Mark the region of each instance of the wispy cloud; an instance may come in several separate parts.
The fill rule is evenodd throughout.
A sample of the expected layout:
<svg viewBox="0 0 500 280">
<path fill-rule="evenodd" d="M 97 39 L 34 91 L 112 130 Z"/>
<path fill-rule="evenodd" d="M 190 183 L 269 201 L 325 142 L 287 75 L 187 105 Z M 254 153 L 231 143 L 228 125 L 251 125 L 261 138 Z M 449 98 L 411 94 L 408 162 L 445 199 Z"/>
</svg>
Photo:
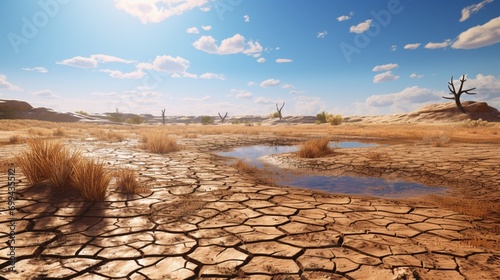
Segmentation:
<svg viewBox="0 0 500 280">
<path fill-rule="evenodd" d="M 322 31 L 317 33 L 317 37 L 318 39 L 322 39 L 326 37 L 328 33 L 326 30 L 324 31 Z"/>
<path fill-rule="evenodd" d="M 291 89 L 295 87 L 291 84 L 286 84 L 281 87 L 285 89 Z"/>
<path fill-rule="evenodd" d="M 110 77 L 120 79 L 140 79 L 144 77 L 144 72 L 140 69 L 130 72 L 124 72 L 117 70 L 103 69 L 98 71 L 108 73 Z"/>
<path fill-rule="evenodd" d="M 201 77 L 199 78 L 204 79 L 214 79 L 225 80 L 225 78 L 223 74 L 209 73 L 205 73 L 199 76 Z"/>
<path fill-rule="evenodd" d="M 191 97 L 187 97 L 180 99 L 183 101 L 184 101 L 201 102 L 206 101 L 211 99 L 211 96 L 207 96 L 209 95 L 203 97 L 197 98 Z"/>
<path fill-rule="evenodd" d="M 399 79 L 400 77 L 392 74 L 392 71 L 388 71 L 374 76 L 373 81 L 375 83 L 380 83 L 384 82 L 393 81 Z"/>
<path fill-rule="evenodd" d="M 279 86 L 280 82 L 280 80 L 274 79 L 268 79 L 260 83 L 260 86 L 263 87 L 272 87 Z"/>
<path fill-rule="evenodd" d="M 344 21 L 351 19 L 351 18 L 354 14 L 355 13 L 351 11 L 349 15 L 344 15 L 337 17 L 337 19 L 339 22 Z"/>
<path fill-rule="evenodd" d="M 140 19 L 143 24 L 150 23 L 158 23 L 172 16 L 179 15 L 196 8 L 207 8 L 209 1 L 207 0 L 143 0 L 139 1 L 135 0 L 115 0 L 115 7 L 131 15 Z"/>
<path fill-rule="evenodd" d="M 394 52 L 395 51 L 397 50 L 397 45 L 392 45 L 390 48 L 390 50 Z"/>
<path fill-rule="evenodd" d="M 196 27 L 191 27 L 192 28 L 188 28 L 186 31 L 187 33 L 194 34 L 198 34 L 199 32 L 198 28 Z"/>
<path fill-rule="evenodd" d="M 217 46 L 216 40 L 211 36 L 203 36 L 193 43 L 193 46 L 197 49 L 209 53 L 213 54 L 224 55 L 242 53 L 250 55 L 262 52 L 263 48 L 256 40 L 255 42 L 250 40 L 246 43 L 245 37 L 239 34 L 235 34 L 235 35 L 229 38 L 222 40 L 221 44 Z"/>
<path fill-rule="evenodd" d="M 351 26 L 350 29 L 350 33 L 362 33 L 366 31 L 370 28 L 372 21 L 372 19 L 367 19 L 367 20 L 363 22 L 358 24 L 359 25 Z"/>
<path fill-rule="evenodd" d="M 42 73 L 48 73 L 48 70 L 46 68 L 42 67 L 35 67 L 31 68 L 22 68 L 22 70 L 28 71 L 32 71 Z"/>
<path fill-rule="evenodd" d="M 277 63 L 290 63 L 294 61 L 291 59 L 279 58 L 274 61 Z"/>
<path fill-rule="evenodd" d="M 72 58 L 63 60 L 55 63 L 57 64 L 70 66 L 78 68 L 96 68 L 101 63 L 109 63 L 113 62 L 122 63 L 132 63 L 137 62 L 132 60 L 127 60 L 117 57 L 108 55 L 100 54 L 96 54 L 89 57 L 76 56 Z"/>
<path fill-rule="evenodd" d="M 243 18 L 244 18 L 244 22 L 248 22 L 246 23 L 250 22 L 250 16 L 248 15 L 244 15 Z"/>
<path fill-rule="evenodd" d="M 373 68 L 372 71 L 376 72 L 381 71 L 388 71 L 399 67 L 399 65 L 397 64 L 392 63 L 390 64 L 378 65 Z"/>
<path fill-rule="evenodd" d="M 18 91 L 22 89 L 18 86 L 13 84 L 8 81 L 7 82 L 7 77 L 4 75 L 0 74 L 0 90 L 7 90 Z"/>
<path fill-rule="evenodd" d="M 485 0 L 481 2 L 480 3 L 471 5 L 466 7 L 462 9 L 461 16 L 461 17 L 458 22 L 462 22 L 468 19 L 471 15 L 476 13 L 483 8 L 488 4 L 493 2 L 493 0 Z"/>
<path fill-rule="evenodd" d="M 411 44 L 406 44 L 404 47 L 404 49 L 413 50 L 417 49 L 421 44 L 422 43 L 415 43 Z"/>
<path fill-rule="evenodd" d="M 240 99 L 248 99 L 253 97 L 253 94 L 251 92 L 240 89 L 231 89 L 231 91 L 230 91 L 234 96 L 235 98 Z"/>
<path fill-rule="evenodd" d="M 209 25 L 207 26 L 201 26 L 203 30 L 208 31 L 210 31 L 212 28 L 213 27 Z"/>
<path fill-rule="evenodd" d="M 412 73 L 410 76 L 410 78 L 417 78 L 418 79 L 423 77 L 423 75 L 415 74 L 417 73 Z"/>
<path fill-rule="evenodd" d="M 427 102 L 435 102 L 441 100 L 441 95 L 445 92 L 432 90 L 424 88 L 420 88 L 416 86 L 408 87 L 400 92 L 388 94 L 378 95 L 372 95 L 366 99 L 366 105 L 373 107 L 386 107 L 401 104 L 401 103 L 420 104 L 420 105 Z"/>
<path fill-rule="evenodd" d="M 451 47 L 455 49 L 475 49 L 495 44 L 500 42 L 500 16 L 491 20 L 483 25 L 479 25 L 471 28 L 463 32 L 459 35 L 457 40 L 453 43 Z"/>
<path fill-rule="evenodd" d="M 443 42 L 439 43 L 430 42 L 425 45 L 424 48 L 429 49 L 434 49 L 445 48 L 450 45 L 451 41 L 452 40 L 448 39 Z"/>
<path fill-rule="evenodd" d="M 43 98 L 52 99 L 57 98 L 53 91 L 49 90 L 42 90 L 40 91 L 32 92 L 32 95 Z"/>
<path fill-rule="evenodd" d="M 264 63 L 266 60 L 267 59 L 260 57 L 262 58 L 257 59 L 257 62 L 260 63 Z"/>
</svg>

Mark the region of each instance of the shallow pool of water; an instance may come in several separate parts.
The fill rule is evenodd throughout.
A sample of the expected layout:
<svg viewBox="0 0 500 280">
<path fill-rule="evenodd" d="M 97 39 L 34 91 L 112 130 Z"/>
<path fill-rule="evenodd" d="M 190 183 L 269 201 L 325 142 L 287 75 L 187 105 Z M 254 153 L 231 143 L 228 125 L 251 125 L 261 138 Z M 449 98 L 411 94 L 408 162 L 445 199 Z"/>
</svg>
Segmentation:
<svg viewBox="0 0 500 280">
<path fill-rule="evenodd" d="M 436 194 L 445 193 L 447 188 L 431 186 L 399 180 L 387 180 L 377 177 L 328 176 L 308 175 L 298 175 L 283 169 L 278 169 L 271 172 L 277 184 L 306 188 L 334 193 L 364 195 L 395 198 L 400 198 L 428 194 Z M 228 152 L 220 152 L 218 155 L 240 159 L 257 168 L 266 168 L 261 158 L 269 155 L 294 152 L 298 150 L 298 146 L 276 146 L 254 145 L 256 146 L 241 147 Z M 370 147 L 377 145 L 358 142 L 332 142 L 328 145 L 335 148 L 347 148 Z"/>
</svg>

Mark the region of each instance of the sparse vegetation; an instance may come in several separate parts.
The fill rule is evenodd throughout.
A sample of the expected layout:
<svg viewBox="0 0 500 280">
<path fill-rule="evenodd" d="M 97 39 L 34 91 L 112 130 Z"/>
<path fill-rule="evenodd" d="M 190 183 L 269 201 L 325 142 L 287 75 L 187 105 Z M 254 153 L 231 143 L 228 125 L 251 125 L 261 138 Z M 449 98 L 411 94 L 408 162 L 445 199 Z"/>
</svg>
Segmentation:
<svg viewBox="0 0 500 280">
<path fill-rule="evenodd" d="M 64 129 L 60 127 L 56 129 L 53 132 L 53 136 L 57 137 L 61 137 L 66 135 L 66 133 Z"/>
<path fill-rule="evenodd" d="M 83 198 L 90 201 L 102 201 L 105 199 L 106 191 L 111 179 L 111 175 L 105 168 L 104 164 L 90 159 L 83 158 L 78 160 L 73 169 L 71 180 L 75 189 L 79 191 Z"/>
<path fill-rule="evenodd" d="M 75 112 L 75 113 L 86 116 L 88 116 L 90 115 L 86 112 L 82 110 L 78 111 Z"/>
<path fill-rule="evenodd" d="M 343 123 L 343 117 L 341 115 L 337 115 L 329 114 L 327 118 L 327 122 L 333 125 L 339 125 Z"/>
<path fill-rule="evenodd" d="M 269 117 L 272 119 L 279 118 L 279 113 L 277 112 L 272 112 L 274 113 L 270 113 Z"/>
<path fill-rule="evenodd" d="M 475 95 L 477 93 L 469 92 L 471 91 L 475 89 L 476 88 L 473 88 L 465 90 L 463 88 L 464 82 L 466 81 L 465 76 L 464 74 L 459 81 L 461 82 L 460 88 L 459 88 L 458 92 L 457 92 L 453 82 L 453 75 L 451 78 L 450 82 L 448 82 L 448 89 L 450 90 L 450 94 L 454 96 L 452 97 L 445 97 L 443 96 L 444 99 L 449 99 L 454 100 L 457 106 L 461 112 L 465 114 L 466 113 L 460 101 L 460 96 L 464 93 L 471 95 Z"/>
<path fill-rule="evenodd" d="M 430 144 L 435 147 L 444 147 L 448 145 L 450 141 L 450 137 L 448 135 L 444 134 L 439 134 L 441 135 L 437 135 L 427 136 L 423 138 L 423 142 L 426 144 Z"/>
<path fill-rule="evenodd" d="M 117 108 L 116 111 L 113 113 L 109 113 L 108 116 L 108 120 L 114 122 L 123 122 L 123 115 Z"/>
<path fill-rule="evenodd" d="M 210 125 L 214 123 L 214 118 L 210 116 L 201 116 L 201 124 L 204 125 Z"/>
<path fill-rule="evenodd" d="M 476 120 L 468 119 L 464 121 L 460 124 L 461 126 L 469 128 L 480 127 L 485 127 L 490 125 L 491 124 L 487 121 L 483 120 L 480 118 Z"/>
<path fill-rule="evenodd" d="M 327 121 L 328 113 L 324 111 L 320 113 L 319 113 L 316 115 L 317 121 L 316 121 L 318 124 L 327 123 Z"/>
<path fill-rule="evenodd" d="M 114 130 L 108 130 L 108 131 L 101 129 L 95 129 L 90 131 L 90 134 L 98 139 L 103 141 L 120 142 L 124 141 L 127 137 L 122 133 L 118 131 Z"/>
<path fill-rule="evenodd" d="M 316 158 L 321 157 L 332 154 L 333 153 L 333 149 L 328 146 L 328 145 L 330 141 L 328 138 L 321 138 L 319 139 L 315 139 L 307 141 L 301 144 L 298 152 L 297 153 L 299 157 L 304 158 Z"/>
<path fill-rule="evenodd" d="M 125 168 L 115 172 L 115 177 L 117 177 L 116 185 L 122 189 L 124 193 L 131 194 L 137 194 L 141 192 L 141 186 L 140 186 L 136 177 L 136 174 L 134 170 L 129 168 Z"/>
<path fill-rule="evenodd" d="M 150 132 L 142 134 L 142 148 L 148 151 L 161 154 L 173 152 L 180 150 L 180 145 L 177 144 L 176 140 L 167 133 L 163 131 L 157 132 Z"/>
<path fill-rule="evenodd" d="M 9 137 L 8 143 L 11 144 L 18 144 L 23 142 L 24 141 L 23 137 L 22 137 L 18 135 L 13 135 Z"/>
<path fill-rule="evenodd" d="M 129 118 L 124 122 L 131 124 L 141 124 L 145 122 L 145 119 L 142 117 L 138 115 L 135 115 L 130 118 Z"/>
</svg>

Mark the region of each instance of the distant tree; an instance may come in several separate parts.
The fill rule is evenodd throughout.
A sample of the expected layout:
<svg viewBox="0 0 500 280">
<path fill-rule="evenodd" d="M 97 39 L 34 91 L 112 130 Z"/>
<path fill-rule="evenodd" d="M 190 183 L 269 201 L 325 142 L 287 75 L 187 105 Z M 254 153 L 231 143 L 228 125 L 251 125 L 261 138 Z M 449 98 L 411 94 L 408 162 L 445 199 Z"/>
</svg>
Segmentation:
<svg viewBox="0 0 500 280">
<path fill-rule="evenodd" d="M 281 120 L 282 118 L 282 110 L 285 104 L 284 101 L 282 105 L 279 109 L 278 107 L 278 103 L 276 103 L 276 107 L 279 119 Z"/>
<path fill-rule="evenodd" d="M 324 111 L 320 113 L 319 113 L 316 115 L 317 119 L 317 123 L 327 123 L 327 121 L 328 113 Z"/>
<path fill-rule="evenodd" d="M 164 110 L 161 110 L 162 114 L 162 124 L 165 125 L 165 115 L 166 109 L 162 109 Z"/>
<path fill-rule="evenodd" d="M 448 82 L 448 88 L 453 96 L 454 97 L 444 97 L 443 95 L 443 98 L 453 100 L 455 100 L 455 103 L 462 113 L 466 114 L 465 110 L 462 105 L 460 101 L 461 94 L 464 93 L 471 95 L 475 95 L 477 93 L 469 92 L 477 88 L 466 89 L 468 90 L 463 90 L 463 86 L 465 81 L 466 81 L 465 76 L 464 74 L 460 80 L 461 84 L 458 93 L 453 83 L 453 75 L 451 78 L 450 82 Z"/>
<path fill-rule="evenodd" d="M 201 116 L 201 121 L 202 125 L 204 125 L 213 124 L 214 122 L 214 121 L 213 117 L 209 116 Z"/>
<path fill-rule="evenodd" d="M 221 119 L 221 122 L 224 123 L 226 118 L 228 114 L 228 112 L 226 112 L 226 113 L 223 118 L 219 112 L 218 114 Z"/>
</svg>

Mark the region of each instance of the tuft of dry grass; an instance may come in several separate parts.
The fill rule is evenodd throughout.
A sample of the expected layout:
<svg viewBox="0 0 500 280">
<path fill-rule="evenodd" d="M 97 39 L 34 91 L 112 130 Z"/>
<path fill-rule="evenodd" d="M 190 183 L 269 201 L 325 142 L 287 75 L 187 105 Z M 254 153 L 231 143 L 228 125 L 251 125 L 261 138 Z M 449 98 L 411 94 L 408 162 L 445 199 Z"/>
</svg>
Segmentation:
<svg viewBox="0 0 500 280">
<path fill-rule="evenodd" d="M 426 144 L 430 144 L 435 147 L 447 147 L 450 141 L 450 137 L 449 136 L 445 134 L 442 134 L 440 135 L 425 136 L 422 141 Z"/>
<path fill-rule="evenodd" d="M 297 153 L 299 157 L 304 158 L 316 158 L 321 157 L 332 154 L 333 153 L 333 149 L 328 146 L 328 145 L 330 141 L 328 138 L 321 138 L 319 139 L 315 139 L 307 141 L 301 144 L 298 152 Z"/>
<path fill-rule="evenodd" d="M 108 131 L 101 129 L 92 129 L 90 132 L 91 135 L 102 141 L 121 142 L 125 140 L 126 136 L 122 133 L 118 131 L 114 130 L 108 130 Z"/>
<path fill-rule="evenodd" d="M 115 172 L 114 176 L 117 177 L 116 185 L 121 188 L 125 193 L 130 194 L 137 194 L 142 192 L 142 190 L 139 184 L 134 170 L 129 168 L 125 168 Z"/>
<path fill-rule="evenodd" d="M 81 159 L 81 151 L 78 150 L 71 153 L 67 148 L 63 147 L 58 157 L 54 158 L 52 164 L 50 174 L 48 179 L 52 186 L 56 187 L 63 190 L 69 190 L 74 187 L 73 180 L 73 173 L 76 166 L 78 166 L 79 162 Z"/>
<path fill-rule="evenodd" d="M 38 138 L 32 138 L 27 141 L 29 150 L 23 152 L 16 157 L 15 161 L 21 168 L 29 183 L 34 184 L 50 178 L 53 172 L 56 162 L 61 162 L 67 156 L 67 152 L 61 142 L 55 141 L 49 141 Z"/>
<path fill-rule="evenodd" d="M 239 173 L 248 174 L 257 174 L 259 170 L 258 168 L 250 166 L 248 163 L 240 159 L 239 159 L 231 165 L 237 169 Z"/>
<path fill-rule="evenodd" d="M 57 137 L 61 137 L 66 135 L 66 131 L 62 128 L 60 127 L 56 129 L 53 132 L 53 136 Z"/>
<path fill-rule="evenodd" d="M 23 137 L 22 137 L 18 135 L 12 135 L 9 139 L 8 143 L 11 144 L 16 144 L 23 143 L 24 140 Z"/>
<path fill-rule="evenodd" d="M 80 159 L 74 167 L 71 178 L 74 188 L 78 190 L 84 199 L 91 201 L 104 201 L 107 189 L 107 188 L 111 180 L 111 175 L 105 168 L 104 163 L 96 162 L 91 159 Z"/>
<path fill-rule="evenodd" d="M 143 144 L 142 143 L 142 148 L 148 151 L 161 154 L 179 151 L 181 148 L 179 144 L 177 144 L 176 140 L 170 136 L 165 132 L 159 131 L 161 132 L 151 132 L 143 134 L 141 139 Z"/>
</svg>

